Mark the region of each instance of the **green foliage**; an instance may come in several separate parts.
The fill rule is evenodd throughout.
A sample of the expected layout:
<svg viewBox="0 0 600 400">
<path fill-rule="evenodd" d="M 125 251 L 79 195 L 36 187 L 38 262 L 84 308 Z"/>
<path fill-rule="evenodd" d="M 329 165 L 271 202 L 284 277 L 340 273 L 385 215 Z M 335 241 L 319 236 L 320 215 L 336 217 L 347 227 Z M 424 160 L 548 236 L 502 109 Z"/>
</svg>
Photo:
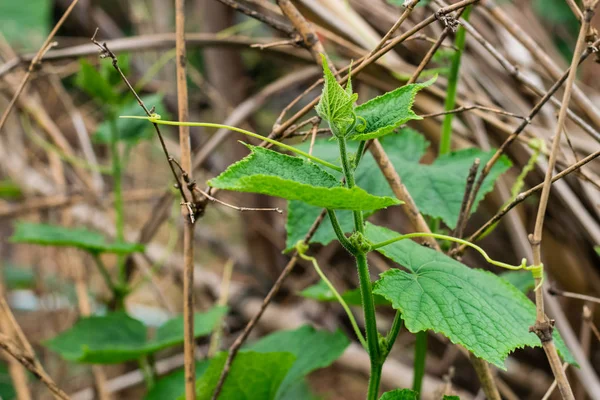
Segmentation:
<svg viewBox="0 0 600 400">
<path fill-rule="evenodd" d="M 219 396 L 219 400 L 252 400 L 256 399 L 267 400 L 277 400 L 277 393 L 288 372 L 292 367 L 295 361 L 295 356 L 288 352 L 270 352 L 264 353 L 252 351 L 242 351 L 237 355 L 228 375 L 227 379 Z M 223 352 L 218 354 L 211 362 L 207 370 L 196 383 L 197 400 L 209 400 L 216 386 L 228 354 Z"/>
<path fill-rule="evenodd" d="M 322 302 L 338 302 L 334 294 L 329 288 L 324 281 L 320 280 L 319 282 L 301 291 L 300 295 L 304 297 Z M 348 305 L 358 306 L 362 305 L 360 290 L 358 288 L 349 290 L 341 294 L 342 297 Z M 390 305 L 390 302 L 381 296 L 375 294 L 374 301 L 376 306 L 385 305 Z"/>
<path fill-rule="evenodd" d="M 0 180 L 0 198 L 3 199 L 9 199 L 7 200 L 22 198 L 22 192 L 20 186 L 8 178 L 4 180 Z"/>
<path fill-rule="evenodd" d="M 262 148 L 248 145 L 251 151 L 250 155 L 231 166 L 219 176 L 210 180 L 208 184 L 213 187 L 230 190 L 266 194 L 293 200 L 299 200 L 315 206 L 336 209 L 347 209 L 356 210 L 384 208 L 393 205 L 400 204 L 399 200 L 389 197 L 376 197 L 357 187 L 350 189 L 342 186 L 336 178 L 313 163 L 305 160 Z"/>
<path fill-rule="evenodd" d="M 11 264 L 7 263 L 2 266 L 1 270 L 3 282 L 8 290 L 29 289 L 35 286 L 36 277 L 34 271 L 30 268 L 25 268 Z"/>
<path fill-rule="evenodd" d="M 15 44 L 24 50 L 31 51 L 37 51 L 50 31 L 52 14 L 51 15 L 53 1 L 48 0 L 29 0 L 25 3 L 15 1 L 5 0 L 0 2 L 0 32 L 10 44 Z"/>
<path fill-rule="evenodd" d="M 381 139 L 381 143 L 421 212 L 435 218 L 442 218 L 449 227 L 454 228 L 457 222 L 469 169 L 475 158 L 479 157 L 483 165 L 494 152 L 486 152 L 476 149 L 468 149 L 455 152 L 440 158 L 430 165 L 418 164 L 429 144 L 422 135 L 412 129 L 406 128 L 396 135 L 390 135 Z M 287 234 L 286 249 L 292 248 L 298 240 L 302 239 L 322 209 L 297 201 L 290 201 L 288 208 L 288 217 L 286 226 Z M 374 195 L 381 196 L 394 196 L 384 176 L 370 153 L 366 153 L 357 169 L 355 174 L 357 185 Z M 484 181 L 473 206 L 474 211 L 485 195 L 491 191 L 497 178 L 511 166 L 507 157 L 502 157 L 491 170 L 489 175 Z M 336 143 L 328 140 L 320 139 L 315 142 L 313 155 L 330 162 L 337 162 Z M 330 223 L 326 219 L 317 230 L 311 242 L 315 243 L 328 244 L 336 237 Z M 353 226 L 352 212 L 336 212 L 342 229 L 346 232 L 352 232 Z M 349 142 L 349 148 L 354 151 L 357 145 Z M 307 150 L 308 144 L 304 143 L 299 148 Z"/>
<path fill-rule="evenodd" d="M 393 307 L 401 312 L 407 329 L 413 333 L 430 329 L 445 335 L 454 343 L 460 344 L 477 356 L 503 369 L 504 360 L 511 351 L 526 346 L 540 346 L 539 338 L 528 330 L 535 318 L 535 305 L 522 293 L 506 281 L 489 272 L 469 268 L 450 257 L 409 240 L 403 240 L 378 249 L 380 253 L 403 266 L 408 270 L 392 269 L 382 274 L 374 289 L 374 293 L 380 294 L 392 302 Z M 370 241 L 377 243 L 396 237 L 398 233 L 368 223 L 366 234 Z M 555 330 L 555 339 L 562 356 L 569 362 L 574 361 Z"/>
<path fill-rule="evenodd" d="M 18 222 L 15 227 L 15 231 L 9 240 L 14 243 L 28 243 L 52 246 L 71 247 L 75 247 L 95 254 L 104 253 L 126 254 L 143 251 L 144 246 L 136 243 L 118 242 L 107 243 L 103 235 L 83 228 L 67 228 L 56 225 L 41 224 L 22 222 Z"/>
<path fill-rule="evenodd" d="M 84 91 L 101 105 L 115 105 L 120 101 L 120 97 L 108 80 L 92 65 L 86 59 L 80 59 L 80 69 L 75 81 L 76 85 Z"/>
<path fill-rule="evenodd" d="M 416 120 L 423 119 L 412 111 L 412 106 L 417 92 L 426 87 L 434 83 L 437 78 L 435 77 L 426 82 L 418 84 L 411 84 L 400 87 L 392 91 L 370 100 L 358 106 L 355 110 L 358 116 L 364 118 L 365 125 L 349 137 L 354 140 L 365 140 L 378 138 L 389 134 L 410 120 Z"/>
<path fill-rule="evenodd" d="M 0 399 L 5 400 L 11 400 L 16 399 L 16 394 L 7 366 L 4 362 L 0 362 Z"/>
<path fill-rule="evenodd" d="M 144 400 L 164 400 L 175 399 L 185 394 L 185 372 L 184 368 L 181 368 L 164 376 L 157 380 L 155 384 L 148 392 L 144 398 Z M 197 379 L 201 377 L 207 370 L 210 362 L 207 360 L 204 360 L 196 363 L 195 371 Z"/>
<path fill-rule="evenodd" d="M 354 113 L 354 104 L 358 98 L 358 94 L 353 94 L 350 79 L 348 82 L 346 90 L 339 84 L 330 69 L 325 55 L 321 55 L 323 65 L 325 82 L 320 100 L 316 107 L 316 111 L 319 116 L 328 122 L 334 134 L 340 136 L 345 136 L 357 118 Z"/>
<path fill-rule="evenodd" d="M 395 389 L 397 390 L 390 391 L 383 394 L 380 398 L 380 400 L 419 400 L 418 393 L 410 389 Z"/>
<path fill-rule="evenodd" d="M 525 294 L 526 294 L 535 287 L 535 281 L 530 271 L 521 270 L 519 271 L 508 271 L 501 274 L 500 275 L 501 278 L 507 281 L 514 286 L 520 291 Z"/>
<path fill-rule="evenodd" d="M 147 328 L 139 321 L 120 311 L 103 316 L 94 316 L 80 319 L 73 327 L 44 343 L 49 349 L 60 354 L 64 359 L 83 363 L 106 364 L 118 363 L 130 360 L 134 360 L 163 349 L 183 343 L 183 317 L 179 316 L 168 321 L 156 330 L 154 338 L 147 340 Z M 227 312 L 226 307 L 215 307 L 204 313 L 196 313 L 194 323 L 195 327 L 194 332 L 195 337 L 204 336 L 211 333 L 215 326 Z"/>
<path fill-rule="evenodd" d="M 154 131 L 153 125 L 148 124 L 146 120 L 125 118 L 117 118 L 115 121 L 119 137 L 119 140 L 132 144 L 151 137 Z M 150 95 L 142 96 L 141 99 L 148 108 L 155 107 L 155 112 L 163 116 L 169 115 L 163 104 L 163 94 L 154 94 Z M 111 142 L 111 120 L 105 120 L 98 127 L 93 137 L 95 142 L 107 144 Z M 116 109 L 115 115 L 135 115 L 146 116 L 136 99 L 133 99 L 127 103 L 121 105 Z"/>
<path fill-rule="evenodd" d="M 306 325 L 294 330 L 276 332 L 247 347 L 250 350 L 262 353 L 279 352 L 289 352 L 295 356 L 295 360 L 280 386 L 277 395 L 278 399 L 287 399 L 289 389 L 300 380 L 316 369 L 327 367 L 340 356 L 349 344 L 347 337 L 340 331 L 333 333 L 325 331 L 319 331 L 310 326 Z"/>
</svg>

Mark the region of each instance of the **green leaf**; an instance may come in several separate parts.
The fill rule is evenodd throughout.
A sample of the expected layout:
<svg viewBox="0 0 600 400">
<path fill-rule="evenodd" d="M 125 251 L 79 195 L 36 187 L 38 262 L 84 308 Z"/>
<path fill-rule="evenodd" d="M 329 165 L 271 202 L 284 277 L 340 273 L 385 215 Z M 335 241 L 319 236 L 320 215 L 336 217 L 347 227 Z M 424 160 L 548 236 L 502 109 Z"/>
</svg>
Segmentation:
<svg viewBox="0 0 600 400">
<path fill-rule="evenodd" d="M 504 279 L 514 286 L 520 291 L 525 294 L 526 294 L 535 287 L 535 281 L 530 271 L 520 270 L 522 271 L 508 271 L 501 274 L 500 273 L 500 277 Z"/>
<path fill-rule="evenodd" d="M 390 391 L 383 394 L 380 398 L 380 400 L 418 400 L 418 393 L 410 389 L 395 389 L 397 390 Z"/>
<path fill-rule="evenodd" d="M 7 400 L 11 400 L 16 399 L 16 394 L 8 368 L 7 364 L 3 362 L 0 362 L 0 399 Z"/>
<path fill-rule="evenodd" d="M 132 144 L 152 137 L 154 130 L 153 126 L 143 119 L 123 118 L 118 118 L 115 120 L 119 139 Z M 154 94 L 150 95 L 142 96 L 141 99 L 148 108 L 155 107 L 155 112 L 168 119 L 168 113 L 163 104 L 163 94 Z M 100 124 L 93 137 L 95 142 L 107 144 L 111 142 L 111 122 L 106 120 Z M 114 115 L 132 115 L 147 116 L 136 100 L 132 100 L 118 108 Z"/>
<path fill-rule="evenodd" d="M 318 331 L 311 326 L 305 325 L 295 330 L 274 332 L 248 347 L 250 350 L 262 353 L 279 352 L 289 352 L 295 356 L 295 360 L 281 384 L 277 396 L 280 400 L 287 398 L 287 391 L 291 386 L 314 370 L 326 367 L 333 363 L 343 352 L 350 343 L 347 337 L 340 331 L 333 333 L 322 330 Z"/>
<path fill-rule="evenodd" d="M 337 302 L 337 299 L 324 281 L 320 280 L 319 282 L 301 291 L 300 295 L 304 297 L 322 302 Z M 362 304 L 360 289 L 358 288 L 346 291 L 340 295 L 348 305 L 361 306 Z M 381 296 L 375 294 L 374 299 L 375 306 L 388 305 L 391 303 Z"/>
<path fill-rule="evenodd" d="M 399 200 L 389 197 L 376 197 L 357 187 L 350 189 L 342 186 L 336 178 L 313 163 L 299 158 L 286 155 L 259 147 L 248 145 L 251 151 L 250 155 L 231 166 L 219 176 L 210 180 L 208 184 L 213 187 L 230 190 L 265 194 L 292 200 L 299 200 L 315 206 L 333 209 L 363 210 L 384 208 L 393 205 L 400 204 Z"/>
<path fill-rule="evenodd" d="M 226 381 L 219 396 L 219 400 L 276 400 L 278 390 L 295 360 L 294 355 L 288 352 L 273 352 L 265 353 L 250 351 L 241 351 L 236 357 L 235 361 L 232 365 Z M 196 383 L 197 400 L 210 400 L 217 384 L 227 357 L 227 353 L 221 352 L 211 361 L 207 370 Z M 184 399 L 183 395 L 180 399 Z"/>
<path fill-rule="evenodd" d="M 460 400 L 460 397 L 458 396 L 454 396 L 444 395 L 443 398 L 443 400 Z"/>
<path fill-rule="evenodd" d="M 9 43 L 14 45 L 18 45 L 21 50 L 33 51 L 37 51 L 50 31 L 52 18 L 52 8 L 53 2 L 49 0 L 28 0 L 27 3 L 5 0 L 7 1 L 0 1 L 0 31 Z"/>
<path fill-rule="evenodd" d="M 516 348 L 541 346 L 539 338 L 528 330 L 536 318 L 535 305 L 522 293 L 512 285 L 490 272 L 469 268 L 444 254 L 422 246 L 410 240 L 403 240 L 378 249 L 380 253 L 409 270 L 392 269 L 382 274 L 373 291 L 391 301 L 393 307 L 401 312 L 407 329 L 413 333 L 430 329 L 445 335 L 454 343 L 462 345 L 475 355 L 503 369 L 505 357 Z M 377 243 L 399 236 L 396 232 L 367 223 L 366 235 L 372 243 Z M 563 343 L 556 331 L 554 337 L 563 357 L 570 361 Z"/>
<path fill-rule="evenodd" d="M 122 242 L 107 243 L 103 235 L 83 228 L 67 228 L 55 225 L 29 223 L 23 222 L 18 222 L 15 227 L 15 231 L 9 240 L 14 243 L 27 243 L 54 246 L 75 247 L 93 253 L 105 253 L 126 254 L 143 251 L 144 247 L 142 244 Z"/>
<path fill-rule="evenodd" d="M 80 59 L 80 70 L 76 77 L 75 83 L 79 87 L 100 104 L 103 105 L 105 104 L 112 105 L 118 104 L 121 99 L 109 82 L 85 59 Z"/>
<path fill-rule="evenodd" d="M 323 61 L 324 77 L 324 84 L 322 94 L 319 102 L 316 107 L 316 111 L 319 116 L 328 122 L 332 130 L 335 135 L 345 135 L 350 127 L 355 123 L 354 104 L 359 95 L 351 93 L 351 84 L 349 80 L 349 91 L 345 90 L 337 81 L 329 67 L 325 56 L 321 55 Z"/>
<path fill-rule="evenodd" d="M 421 212 L 432 217 L 441 218 L 451 229 L 456 226 L 465 188 L 468 172 L 475 158 L 479 157 L 483 166 L 494 152 L 486 152 L 476 149 L 467 149 L 452 153 L 435 161 L 432 165 L 419 164 L 419 160 L 423 157 L 429 144 L 421 134 L 406 127 L 398 134 L 390 135 L 381 139 L 381 143 L 396 170 L 412 196 Z M 286 246 L 288 250 L 302 239 L 322 209 L 291 200 L 288 207 L 288 217 L 286 226 L 287 234 Z M 356 171 L 356 184 L 371 194 L 378 196 L 394 196 L 388 184 L 371 154 L 367 151 Z M 489 175 L 484 181 L 473 206 L 473 213 L 485 195 L 491 191 L 497 178 L 511 166 L 507 157 L 502 157 L 491 170 Z M 329 162 L 336 162 L 338 158 L 336 142 L 320 139 L 315 142 L 313 155 Z M 315 233 L 311 242 L 325 245 L 337 238 L 327 217 Z M 351 232 L 354 228 L 352 213 L 341 211 L 336 214 L 344 232 Z M 349 142 L 349 151 L 355 151 L 358 145 Z M 308 149 L 309 143 L 297 146 L 304 150 Z"/>
<path fill-rule="evenodd" d="M 595 246 L 594 248 L 597 254 L 600 255 L 600 246 Z"/>
<path fill-rule="evenodd" d="M 23 194 L 19 185 L 9 179 L 4 180 L 0 180 L 0 198 L 5 199 L 15 199 L 22 198 Z"/>
<path fill-rule="evenodd" d="M 164 376 L 157 380 L 154 386 L 148 392 L 144 398 L 144 400 L 168 400 L 177 398 L 185 394 L 185 371 L 183 367 Z M 201 377 L 207 370 L 210 362 L 207 360 L 204 360 L 196 363 L 195 371 L 197 379 Z"/>
<path fill-rule="evenodd" d="M 72 328 L 45 342 L 45 346 L 61 355 L 64 359 L 83 363 L 110 364 L 133 360 L 169 347 L 183 343 L 183 317 L 179 316 L 168 321 L 158 328 L 153 339 L 147 339 L 147 330 L 143 323 L 121 312 L 117 312 L 102 316 L 94 316 L 80 319 Z M 194 337 L 204 336 L 211 333 L 215 326 L 227 312 L 226 307 L 215 307 L 204 313 L 196 313 L 194 324 Z"/>
<path fill-rule="evenodd" d="M 2 273 L 2 278 L 7 289 L 10 290 L 26 289 L 30 289 L 34 287 L 36 282 L 36 276 L 32 268 L 27 268 L 15 265 L 9 263 L 3 264 Z"/>
<path fill-rule="evenodd" d="M 357 129 L 355 133 L 349 137 L 354 140 L 366 140 L 378 138 L 392 133 L 396 129 L 410 120 L 416 120 L 423 119 L 412 111 L 412 106 L 417 92 L 426 87 L 434 83 L 437 78 L 437 76 L 425 82 L 418 84 L 409 84 L 398 88 L 392 91 L 370 100 L 358 106 L 355 110 L 358 116 L 364 118 L 366 122 L 364 129 Z"/>
</svg>

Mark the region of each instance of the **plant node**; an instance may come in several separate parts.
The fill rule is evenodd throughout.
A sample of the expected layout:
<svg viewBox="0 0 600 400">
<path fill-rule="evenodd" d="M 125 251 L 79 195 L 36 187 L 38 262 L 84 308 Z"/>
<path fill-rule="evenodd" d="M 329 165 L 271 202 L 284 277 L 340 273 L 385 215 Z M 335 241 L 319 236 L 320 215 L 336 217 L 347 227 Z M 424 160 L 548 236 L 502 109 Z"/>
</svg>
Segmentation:
<svg viewBox="0 0 600 400">
<path fill-rule="evenodd" d="M 529 328 L 529 331 L 535 333 L 540 339 L 542 343 L 549 342 L 553 340 L 552 334 L 554 329 L 555 320 L 551 319 L 546 319 L 543 321 L 537 322 Z"/>
</svg>

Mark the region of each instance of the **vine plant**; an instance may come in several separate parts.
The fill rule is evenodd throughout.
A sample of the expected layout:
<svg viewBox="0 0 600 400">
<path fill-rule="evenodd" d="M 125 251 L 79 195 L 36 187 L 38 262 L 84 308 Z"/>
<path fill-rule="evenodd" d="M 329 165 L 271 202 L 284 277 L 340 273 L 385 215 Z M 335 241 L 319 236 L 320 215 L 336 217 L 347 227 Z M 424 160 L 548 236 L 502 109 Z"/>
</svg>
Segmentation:
<svg viewBox="0 0 600 400">
<path fill-rule="evenodd" d="M 369 354 L 371 371 L 366 399 L 377 400 L 379 396 L 382 367 L 403 325 L 412 333 L 430 330 L 444 334 L 454 343 L 462 345 L 476 356 L 503 369 L 506 356 L 518 347 L 540 346 L 539 338 L 528 330 L 535 319 L 535 306 L 522 292 L 506 280 L 489 272 L 469 268 L 454 259 L 407 239 L 426 236 L 459 243 L 474 248 L 493 266 L 532 274 L 536 278 L 543 276 L 543 265 L 527 265 L 526 259 L 518 266 L 491 259 L 481 247 L 452 236 L 421 232 L 402 235 L 364 220 L 379 209 L 402 204 L 398 199 L 383 194 L 372 169 L 372 159 L 364 152 L 369 140 L 380 139 L 405 169 L 399 171 L 416 200 L 430 216 L 440 218 L 449 225 L 456 224 L 456 191 L 459 205 L 462 194 L 454 184 L 462 179 L 452 175 L 463 176 L 474 158 L 491 156 L 475 149 L 449 154 L 429 166 L 417 164 L 425 145 L 422 137 L 413 131 L 402 129 L 400 134 L 393 133 L 409 120 L 420 119 L 411 109 L 417 92 L 435 81 L 406 85 L 357 106 L 350 79 L 344 88 L 338 83 L 323 56 L 324 88 L 315 112 L 329 125 L 334 141 L 318 141 L 312 153 L 242 129 L 218 124 L 162 120 L 158 114 L 148 117 L 124 117 L 145 119 L 158 124 L 225 128 L 266 141 L 297 156 L 292 156 L 271 150 L 246 144 L 252 153 L 207 183 L 214 188 L 271 195 L 288 199 L 288 249 L 296 249 L 302 258 L 311 261 L 324 283 L 347 313 L 357 338 Z M 308 229 L 315 213 L 326 208 L 330 226 L 319 229 L 313 240 L 325 244 L 335 237 L 355 260 L 365 327 L 364 337 L 346 302 L 323 273 L 315 258 L 307 255 L 308 245 L 298 238 Z M 406 269 L 389 269 L 373 284 L 366 255 L 375 250 Z M 376 297 L 396 310 L 396 316 L 387 334 L 381 334 L 376 319 Z M 215 366 L 212 378 L 201 379 L 197 384 L 199 398 L 209 398 L 216 385 L 220 367 Z M 382 395 L 381 400 L 417 398 L 418 394 L 408 389 L 399 389 Z M 481 195 L 493 188 L 493 180 L 511 165 L 505 160 L 488 179 Z M 559 334 L 555 333 L 558 348 L 566 361 L 573 361 Z M 226 382 L 221 394 L 236 392 Z M 437 191 L 437 199 L 427 198 L 432 190 Z M 442 211 L 436 209 L 436 202 L 442 202 Z M 236 380 L 232 369 L 228 380 Z M 359 183 L 372 190 L 367 192 Z"/>
</svg>

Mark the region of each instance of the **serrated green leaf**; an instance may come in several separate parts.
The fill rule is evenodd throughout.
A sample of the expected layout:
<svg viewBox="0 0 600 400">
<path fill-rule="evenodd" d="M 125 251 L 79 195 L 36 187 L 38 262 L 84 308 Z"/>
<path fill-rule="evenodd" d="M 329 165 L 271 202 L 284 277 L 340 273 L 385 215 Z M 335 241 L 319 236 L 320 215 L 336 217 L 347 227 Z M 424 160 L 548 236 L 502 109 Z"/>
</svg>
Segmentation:
<svg viewBox="0 0 600 400">
<path fill-rule="evenodd" d="M 337 81 L 330 69 L 325 55 L 321 55 L 323 63 L 324 75 L 324 84 L 322 94 L 319 102 L 315 108 L 318 115 L 328 122 L 334 134 L 345 135 L 350 127 L 355 122 L 354 104 L 358 96 L 357 94 L 352 94 L 351 87 L 351 83 L 349 83 L 349 90 L 345 90 Z"/>
<path fill-rule="evenodd" d="M 145 396 L 143 400 L 166 400 L 175 399 L 185 394 L 185 371 L 183 367 L 158 379 L 154 385 Z M 195 371 L 197 380 L 207 371 L 210 361 L 208 360 L 204 360 L 196 363 Z"/>
<path fill-rule="evenodd" d="M 319 282 L 301 291 L 300 295 L 304 297 L 322 302 L 337 302 L 337 299 L 324 281 L 320 280 Z M 346 291 L 340 295 L 348 305 L 361 306 L 362 304 L 360 289 L 358 288 Z M 374 303 L 376 306 L 385 305 L 390 305 L 390 302 L 381 296 L 377 295 L 374 295 Z"/>
<path fill-rule="evenodd" d="M 520 291 L 525 294 L 526 294 L 535 287 L 535 282 L 533 277 L 530 271 L 520 270 L 522 271 L 508 271 L 501 274 L 500 273 L 500 277 L 504 279 L 514 286 Z"/>
<path fill-rule="evenodd" d="M 0 31 L 9 43 L 18 46 L 20 50 L 33 51 L 37 51 L 50 31 L 52 18 L 52 9 L 53 3 L 49 0 L 29 0 L 25 3 L 6 0 L 8 1 L 0 1 Z"/>
<path fill-rule="evenodd" d="M 125 118 L 117 118 L 115 121 L 119 140 L 133 144 L 152 137 L 154 130 L 153 126 L 143 119 Z M 163 104 L 163 94 L 154 94 L 150 95 L 142 96 L 141 99 L 148 108 L 155 107 L 155 112 L 159 114 L 165 119 L 169 119 L 168 113 Z M 105 119 L 98 127 L 93 136 L 93 140 L 98 143 L 108 144 L 112 141 L 111 126 L 111 122 Z M 146 115 L 136 100 L 132 100 L 118 108 L 114 115 L 146 116 Z"/>
<path fill-rule="evenodd" d="M 434 83 L 437 78 L 435 77 L 423 83 L 406 85 L 372 99 L 356 107 L 355 111 L 358 116 L 364 118 L 366 125 L 363 129 L 355 131 L 349 138 L 353 140 L 366 140 L 378 138 L 389 134 L 410 120 L 416 120 L 423 119 L 412 111 L 412 106 L 417 92 L 426 87 Z"/>
<path fill-rule="evenodd" d="M 373 291 L 391 301 L 394 308 L 402 312 L 402 317 L 408 330 L 414 333 L 430 329 L 445 335 L 454 343 L 461 344 L 475 355 L 503 369 L 505 359 L 513 350 L 527 346 L 535 347 L 541 345 L 539 338 L 528 330 L 536 318 L 535 305 L 522 293 L 512 285 L 490 272 L 469 268 L 444 254 L 422 246 L 410 240 L 403 240 L 378 249 L 380 253 L 409 270 L 392 269 L 382 274 Z M 396 232 L 367 223 L 366 234 L 371 242 L 377 243 L 399 236 Z M 556 330 L 554 337 L 563 357 L 569 362 L 573 361 Z"/>
<path fill-rule="evenodd" d="M 110 83 L 85 59 L 80 59 L 80 69 L 76 77 L 75 83 L 79 87 L 100 104 L 114 105 L 119 103 L 120 98 Z"/>
<path fill-rule="evenodd" d="M 183 343 L 183 317 L 179 316 L 168 321 L 158 328 L 153 339 L 147 339 L 147 330 L 143 323 L 121 312 L 117 312 L 102 316 L 94 316 L 80 319 L 74 326 L 44 343 L 49 349 L 60 354 L 64 359 L 83 363 L 110 364 L 138 359 L 144 355 L 151 354 L 160 350 Z M 211 333 L 215 326 L 227 312 L 226 307 L 215 307 L 204 313 L 196 313 L 194 324 L 194 333 L 195 337 L 203 336 Z"/>
<path fill-rule="evenodd" d="M 491 157 L 492 151 L 486 152 L 476 149 L 462 150 L 440 158 L 431 165 L 419 164 L 419 160 L 423 157 L 429 144 L 421 134 L 409 128 L 403 128 L 399 134 L 390 135 L 381 139 L 381 143 L 396 170 L 412 196 L 421 212 L 432 217 L 441 218 L 450 228 L 454 228 L 457 223 L 469 169 L 475 158 L 479 157 L 482 165 Z M 286 249 L 290 249 L 303 238 L 320 212 L 320 208 L 292 200 L 288 206 L 287 232 Z M 371 194 L 378 196 L 394 196 L 388 184 L 371 154 L 366 152 L 356 172 L 356 184 Z M 502 157 L 484 181 L 473 206 L 473 213 L 485 195 L 491 191 L 497 178 L 511 166 L 507 157 Z M 333 163 L 338 160 L 336 142 L 320 139 L 315 142 L 313 156 Z M 327 216 L 315 233 L 311 242 L 326 245 L 336 238 Z M 352 212 L 341 211 L 336 214 L 344 232 L 351 232 L 354 226 Z M 350 142 L 348 147 L 350 151 L 356 151 L 357 143 Z M 298 145 L 299 149 L 307 150 L 309 144 Z"/>
<path fill-rule="evenodd" d="M 390 391 L 383 394 L 380 398 L 380 400 L 418 400 L 418 396 L 416 392 L 410 389 L 395 389 L 397 390 Z"/>
<path fill-rule="evenodd" d="M 67 247 L 74 247 L 94 253 L 105 253 L 126 254 L 143 251 L 145 247 L 141 244 L 135 243 L 119 242 L 107 243 L 103 235 L 83 228 L 67 228 L 56 225 L 41 224 L 22 222 L 18 222 L 15 227 L 15 231 L 9 240 L 14 243 L 27 243 L 54 246 Z"/>
<path fill-rule="evenodd" d="M 383 208 L 402 203 L 398 200 L 390 197 L 380 197 L 371 195 L 359 187 L 347 188 L 342 186 L 336 178 L 313 163 L 305 160 L 262 148 L 248 145 L 251 151 L 250 155 L 231 166 L 219 176 L 208 181 L 209 186 L 217 188 L 245 192 L 260 193 L 293 200 L 299 200 L 318 207 L 334 209 L 366 210 Z"/>
<path fill-rule="evenodd" d="M 288 352 L 271 352 L 265 353 L 250 351 L 241 351 L 236 357 L 235 361 L 232 365 L 226 381 L 219 396 L 219 400 L 275 400 L 278 390 L 295 360 L 295 356 Z M 227 357 L 227 353 L 219 353 L 211 362 L 207 370 L 196 383 L 196 400 L 209 400 L 217 384 Z M 179 398 L 184 400 L 183 396 Z"/>
<path fill-rule="evenodd" d="M 295 360 L 280 386 L 277 397 L 283 399 L 287 398 L 287 390 L 295 383 L 316 369 L 327 367 L 339 357 L 350 343 L 347 337 L 340 331 L 332 333 L 321 330 L 317 330 L 311 326 L 306 325 L 294 330 L 276 332 L 265 337 L 248 347 L 249 350 L 263 353 L 276 352 L 289 352 L 295 356 Z"/>
</svg>

